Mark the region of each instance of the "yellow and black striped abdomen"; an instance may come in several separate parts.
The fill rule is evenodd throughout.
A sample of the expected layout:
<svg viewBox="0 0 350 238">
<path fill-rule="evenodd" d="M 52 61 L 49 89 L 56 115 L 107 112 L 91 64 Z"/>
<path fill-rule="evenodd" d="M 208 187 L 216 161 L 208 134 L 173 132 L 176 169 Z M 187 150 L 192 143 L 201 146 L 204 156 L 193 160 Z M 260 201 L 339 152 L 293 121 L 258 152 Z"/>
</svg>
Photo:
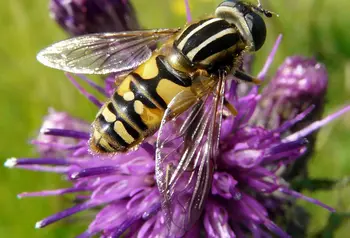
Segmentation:
<svg viewBox="0 0 350 238">
<path fill-rule="evenodd" d="M 190 90 L 191 82 L 190 76 L 179 75 L 167 64 L 162 55 L 154 54 L 151 58 L 140 66 L 126 77 L 114 93 L 111 99 L 102 107 L 93 124 L 93 133 L 91 141 L 91 145 L 94 150 L 102 152 L 125 152 L 141 143 L 143 139 L 153 134 L 158 130 L 165 111 L 171 100 L 180 92 L 186 90 Z"/>
</svg>

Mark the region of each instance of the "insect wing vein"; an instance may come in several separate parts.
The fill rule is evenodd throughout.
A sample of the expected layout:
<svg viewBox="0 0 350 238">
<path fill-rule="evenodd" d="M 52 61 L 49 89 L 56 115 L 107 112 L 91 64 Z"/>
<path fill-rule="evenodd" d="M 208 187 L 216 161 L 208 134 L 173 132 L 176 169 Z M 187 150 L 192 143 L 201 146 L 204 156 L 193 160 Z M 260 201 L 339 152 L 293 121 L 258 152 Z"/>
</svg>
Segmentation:
<svg viewBox="0 0 350 238">
<path fill-rule="evenodd" d="M 72 38 L 58 42 L 40 51 L 37 57 L 38 61 L 47 66 L 73 73 L 82 74 L 99 74 L 118 73 L 132 70 L 151 57 L 152 53 L 152 47 L 154 48 L 157 43 L 164 41 L 178 32 L 180 29 L 158 29 L 154 30 L 137 31 L 117 33 L 102 33 L 86 35 Z"/>
<path fill-rule="evenodd" d="M 158 186 L 162 197 L 162 205 L 169 228 L 170 235 L 181 236 L 198 220 L 204 207 L 206 199 L 210 191 L 215 162 L 215 156 L 217 155 L 222 113 L 224 98 L 224 79 L 219 79 L 213 91 L 213 87 L 200 99 L 196 98 L 197 102 L 182 115 L 167 123 L 166 117 L 171 114 L 171 108 L 181 103 L 191 101 L 189 95 L 185 96 L 186 92 L 176 97 L 168 106 L 158 134 L 156 154 L 156 174 Z"/>
</svg>

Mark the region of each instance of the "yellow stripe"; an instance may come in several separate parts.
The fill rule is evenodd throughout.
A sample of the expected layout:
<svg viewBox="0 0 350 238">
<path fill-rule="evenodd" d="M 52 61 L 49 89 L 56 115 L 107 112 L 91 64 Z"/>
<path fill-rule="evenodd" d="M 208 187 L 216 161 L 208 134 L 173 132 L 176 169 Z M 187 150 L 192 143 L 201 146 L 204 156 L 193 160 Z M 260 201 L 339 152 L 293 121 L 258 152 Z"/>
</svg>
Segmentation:
<svg viewBox="0 0 350 238">
<path fill-rule="evenodd" d="M 115 115 L 109 110 L 107 106 L 102 109 L 102 114 L 105 120 L 110 123 L 114 122 L 116 119 L 116 115 Z"/>
<path fill-rule="evenodd" d="M 93 131 L 93 138 L 97 141 L 102 137 L 101 133 L 95 129 Z"/>
<path fill-rule="evenodd" d="M 134 104 L 133 107 L 134 105 L 134 110 L 137 114 L 141 115 L 142 114 L 144 110 L 144 106 L 142 102 L 138 100 L 135 100 Z"/>
<path fill-rule="evenodd" d="M 117 120 L 114 124 L 114 130 L 126 143 L 130 144 L 135 141 L 135 140 L 127 131 L 124 126 L 122 122 L 118 121 Z"/>
<path fill-rule="evenodd" d="M 229 28 L 229 29 L 224 30 L 210 37 L 203 42 L 198 46 L 187 53 L 187 57 L 192 61 L 193 59 L 200 50 L 204 48 L 209 44 L 214 41 L 226 35 L 231 33 L 235 33 L 235 31 L 233 28 Z"/>
<path fill-rule="evenodd" d="M 99 144 L 108 151 L 110 152 L 114 152 L 115 150 L 115 149 L 111 147 L 106 139 L 102 138 L 99 140 Z"/>
<path fill-rule="evenodd" d="M 130 91 L 131 92 L 128 92 L 124 93 L 123 98 L 125 101 L 131 101 L 135 99 L 135 97 L 134 93 Z"/>
<path fill-rule="evenodd" d="M 137 69 L 134 70 L 134 74 L 135 73 L 141 76 L 143 80 L 152 79 L 154 78 L 158 75 L 159 71 L 159 70 L 157 66 L 156 59 L 158 55 L 158 54 L 155 53 L 151 58 L 144 63 L 140 65 Z"/>
<path fill-rule="evenodd" d="M 190 90 L 189 86 L 188 88 L 179 85 L 165 78 L 164 78 L 159 81 L 159 82 L 156 89 L 157 94 L 162 98 L 167 105 L 171 102 L 174 97 L 181 92 L 186 90 Z"/>
</svg>

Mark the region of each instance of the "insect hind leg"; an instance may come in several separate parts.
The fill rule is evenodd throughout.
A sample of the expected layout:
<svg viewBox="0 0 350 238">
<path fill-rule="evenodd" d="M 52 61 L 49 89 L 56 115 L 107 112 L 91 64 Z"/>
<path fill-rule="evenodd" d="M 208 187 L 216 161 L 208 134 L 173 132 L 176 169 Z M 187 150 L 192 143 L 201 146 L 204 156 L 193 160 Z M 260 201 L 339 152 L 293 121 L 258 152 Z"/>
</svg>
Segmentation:
<svg viewBox="0 0 350 238">
<path fill-rule="evenodd" d="M 165 187 L 166 186 L 165 190 L 167 190 L 170 185 L 171 178 L 173 173 L 175 169 L 174 165 L 173 163 L 169 163 L 166 168 L 165 179 L 165 185 L 166 183 Z"/>
<path fill-rule="evenodd" d="M 167 190 L 174 185 L 175 180 L 176 180 L 173 176 L 176 169 L 176 166 L 173 164 L 175 163 L 170 163 L 166 166 L 165 175 L 165 190 Z M 190 162 L 188 166 L 185 167 L 187 168 L 182 168 L 180 169 L 184 172 L 193 172 L 195 169 L 193 162 Z"/>
</svg>

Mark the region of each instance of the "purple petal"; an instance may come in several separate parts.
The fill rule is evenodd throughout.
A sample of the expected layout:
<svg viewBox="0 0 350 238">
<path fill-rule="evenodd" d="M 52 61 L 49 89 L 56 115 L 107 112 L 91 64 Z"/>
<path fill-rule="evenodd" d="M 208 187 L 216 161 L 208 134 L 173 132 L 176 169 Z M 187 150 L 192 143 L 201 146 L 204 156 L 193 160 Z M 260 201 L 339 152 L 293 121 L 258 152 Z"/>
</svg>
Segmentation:
<svg viewBox="0 0 350 238">
<path fill-rule="evenodd" d="M 305 128 L 287 137 L 283 140 L 285 142 L 298 140 L 299 139 L 305 137 L 313 132 L 319 129 L 330 122 L 337 118 L 343 114 L 348 112 L 350 110 L 350 106 L 347 106 L 342 109 L 328 116 L 321 120 L 315 122 L 311 124 Z"/>
<path fill-rule="evenodd" d="M 232 194 L 231 191 L 233 191 L 238 182 L 229 174 L 225 172 L 215 172 L 213 176 L 212 189 L 212 194 L 215 195 L 219 195 L 224 198 L 226 199 L 230 199 L 232 198 Z"/>
<path fill-rule="evenodd" d="M 79 75 L 76 76 L 78 76 L 86 82 L 97 91 L 106 97 L 109 97 L 109 95 L 104 88 L 98 85 L 94 82 L 88 78 L 84 75 L 77 74 Z"/>
<path fill-rule="evenodd" d="M 255 166 L 261 162 L 264 157 L 264 152 L 260 150 L 247 149 L 245 150 L 234 150 L 226 153 L 222 155 L 222 159 L 225 164 L 230 166 L 234 166 L 247 169 Z"/>
<path fill-rule="evenodd" d="M 87 203 L 80 204 L 72 207 L 68 209 L 62 211 L 46 218 L 36 223 L 35 227 L 38 228 L 42 228 L 64 218 L 72 215 L 81 211 L 89 209 L 97 206 L 101 204 L 100 203 L 86 202 Z"/>
<path fill-rule="evenodd" d="M 79 131 L 62 129 L 46 128 L 40 132 L 46 135 L 58 136 L 65 137 L 69 137 L 79 139 L 83 139 L 88 140 L 90 137 L 89 133 Z"/>
<path fill-rule="evenodd" d="M 66 194 L 71 193 L 82 192 L 91 190 L 85 187 L 86 188 L 69 188 L 53 190 L 45 190 L 38 192 L 25 192 L 17 195 L 18 198 L 32 197 L 43 196 L 54 196 Z"/>
<path fill-rule="evenodd" d="M 284 193 L 292 196 L 297 198 L 305 200 L 311 203 L 315 204 L 324 208 L 330 211 L 331 212 L 335 212 L 335 209 L 331 207 L 324 204 L 317 200 L 303 195 L 295 191 L 287 189 L 288 188 L 280 188 L 280 191 Z"/>
<path fill-rule="evenodd" d="M 218 204 L 209 202 L 206 206 L 206 209 L 204 217 L 204 226 L 206 233 L 207 236 L 212 238 L 217 237 L 236 237 L 235 233 L 232 230 L 228 222 L 229 215 L 227 213 L 226 209 Z"/>
<path fill-rule="evenodd" d="M 187 0 L 183 1 L 185 2 L 186 15 L 187 23 L 188 23 L 192 22 L 191 9 L 190 11 L 189 1 Z"/>
<path fill-rule="evenodd" d="M 264 80 L 270 67 L 272 63 L 278 48 L 281 42 L 282 38 L 282 34 L 280 34 L 276 40 L 274 45 L 267 59 L 263 68 L 258 75 L 258 78 L 262 80 Z"/>
<path fill-rule="evenodd" d="M 105 166 L 103 167 L 97 167 L 84 169 L 78 172 L 74 173 L 70 176 L 73 179 L 80 179 L 80 178 L 96 176 L 107 175 L 114 173 L 118 171 L 118 167 L 109 166 Z"/>
<path fill-rule="evenodd" d="M 168 237 L 168 229 L 166 223 L 165 225 L 165 220 L 163 216 L 162 218 L 162 213 L 159 212 L 157 215 L 144 222 L 139 231 L 137 235 L 137 237 L 148 237 L 152 238 L 161 237 Z"/>
<path fill-rule="evenodd" d="M 69 165 L 69 162 L 64 159 L 48 158 L 21 158 L 19 159 L 15 158 L 11 158 L 7 160 L 6 160 L 4 164 L 6 167 L 10 167 L 10 168 L 19 166 L 24 165 L 65 165 Z"/>
<path fill-rule="evenodd" d="M 86 91 L 83 87 L 80 86 L 77 82 L 71 75 L 72 74 L 66 73 L 67 78 L 72 82 L 72 83 L 79 91 L 81 93 L 88 99 L 98 107 L 100 108 L 103 104 L 94 96 Z"/>
</svg>

